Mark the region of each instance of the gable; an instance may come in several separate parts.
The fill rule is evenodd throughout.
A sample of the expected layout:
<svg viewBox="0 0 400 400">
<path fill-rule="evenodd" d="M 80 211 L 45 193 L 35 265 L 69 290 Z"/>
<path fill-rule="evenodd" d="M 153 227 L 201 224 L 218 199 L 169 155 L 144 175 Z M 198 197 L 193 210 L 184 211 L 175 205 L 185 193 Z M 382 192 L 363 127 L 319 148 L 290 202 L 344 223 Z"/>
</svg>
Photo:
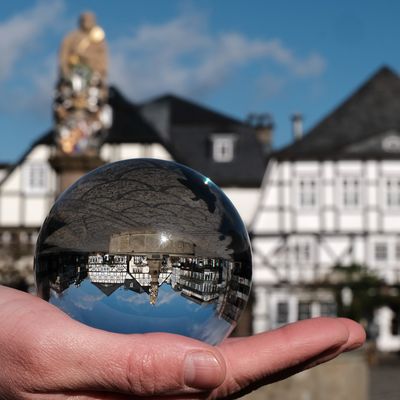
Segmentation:
<svg viewBox="0 0 400 400">
<path fill-rule="evenodd" d="M 379 135 L 383 132 L 394 130 L 400 130 L 400 79 L 397 74 L 387 67 L 383 67 L 345 101 L 312 129 L 301 139 L 283 149 L 275 154 L 277 158 L 285 159 L 292 158 L 296 159 L 307 158 L 335 158 L 341 154 L 345 154 L 345 150 L 349 145 L 371 139 L 375 135 Z M 360 152 L 356 153 L 361 156 Z"/>
</svg>

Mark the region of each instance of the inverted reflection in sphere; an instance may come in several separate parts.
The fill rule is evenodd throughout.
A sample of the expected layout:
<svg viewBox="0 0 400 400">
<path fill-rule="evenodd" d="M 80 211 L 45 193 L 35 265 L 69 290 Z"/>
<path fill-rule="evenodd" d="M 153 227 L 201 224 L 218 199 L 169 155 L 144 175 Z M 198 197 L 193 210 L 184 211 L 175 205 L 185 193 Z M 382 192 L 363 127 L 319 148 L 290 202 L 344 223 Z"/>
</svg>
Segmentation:
<svg viewBox="0 0 400 400">
<path fill-rule="evenodd" d="M 133 159 L 105 165 L 84 176 L 66 191 L 55 203 L 41 229 L 36 250 L 35 269 L 38 294 L 67 313 L 73 318 L 94 327 L 114 332 L 126 333 L 165 332 L 181 334 L 215 344 L 227 336 L 234 327 L 248 299 L 251 281 L 251 253 L 248 235 L 239 215 L 228 198 L 212 181 L 191 169 L 177 163 L 151 159 Z"/>
</svg>

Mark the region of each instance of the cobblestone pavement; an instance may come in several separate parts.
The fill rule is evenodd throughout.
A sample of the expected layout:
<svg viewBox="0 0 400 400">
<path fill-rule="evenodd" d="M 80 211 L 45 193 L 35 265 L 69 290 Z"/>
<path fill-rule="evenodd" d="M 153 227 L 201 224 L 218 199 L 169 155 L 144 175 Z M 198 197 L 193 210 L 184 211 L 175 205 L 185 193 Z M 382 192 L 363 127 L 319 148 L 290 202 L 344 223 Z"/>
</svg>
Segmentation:
<svg viewBox="0 0 400 400">
<path fill-rule="evenodd" d="M 370 372 L 370 396 L 369 400 L 400 400 L 400 356 L 393 356 L 381 360 L 377 365 L 371 367 Z"/>
</svg>

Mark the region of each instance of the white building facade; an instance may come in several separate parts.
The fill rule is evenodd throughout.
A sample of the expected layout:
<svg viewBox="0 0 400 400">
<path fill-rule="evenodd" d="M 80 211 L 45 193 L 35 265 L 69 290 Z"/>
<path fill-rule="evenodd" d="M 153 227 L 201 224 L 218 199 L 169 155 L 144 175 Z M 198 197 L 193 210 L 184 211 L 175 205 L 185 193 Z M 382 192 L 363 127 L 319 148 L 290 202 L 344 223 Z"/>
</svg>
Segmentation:
<svg viewBox="0 0 400 400">
<path fill-rule="evenodd" d="M 333 267 L 339 265 L 345 266 L 356 265 L 364 266 L 399 295 L 400 273 L 400 77 L 384 67 L 346 101 L 305 136 L 271 157 L 264 180 L 258 210 L 251 225 L 255 265 L 254 282 L 255 303 L 253 313 L 253 327 L 255 332 L 271 329 L 286 323 L 311 317 L 336 315 L 336 301 L 333 291 L 327 289 L 322 283 L 332 280 Z M 400 337 L 398 333 L 398 318 L 400 310 L 387 308 L 376 310 L 375 322 L 379 325 L 378 345 L 381 350 L 400 350 Z"/>
</svg>

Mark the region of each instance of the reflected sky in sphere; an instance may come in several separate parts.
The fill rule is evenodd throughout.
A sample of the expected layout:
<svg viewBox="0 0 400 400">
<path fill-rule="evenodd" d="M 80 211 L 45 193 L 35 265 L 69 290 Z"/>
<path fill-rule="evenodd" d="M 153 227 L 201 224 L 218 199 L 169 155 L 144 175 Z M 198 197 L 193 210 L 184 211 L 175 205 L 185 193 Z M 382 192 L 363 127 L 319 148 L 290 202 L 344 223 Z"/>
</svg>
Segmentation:
<svg viewBox="0 0 400 400">
<path fill-rule="evenodd" d="M 105 165 L 81 178 L 58 199 L 42 227 L 38 241 L 35 258 L 35 271 L 38 295 L 61 309 L 78 321 L 97 328 L 120 333 L 170 332 L 192 337 L 215 345 L 227 336 L 235 326 L 248 300 L 251 283 L 251 253 L 249 237 L 242 221 L 229 199 L 212 181 L 193 170 L 176 163 L 151 159 L 133 159 Z"/>
<path fill-rule="evenodd" d="M 162 332 L 176 333 L 213 343 L 219 342 L 221 336 L 225 336 L 231 330 L 231 324 L 216 317 L 216 304 L 210 303 L 201 305 L 189 300 L 173 290 L 169 285 L 161 285 L 158 297 L 159 299 L 155 305 L 151 305 L 146 294 L 137 294 L 120 287 L 108 297 L 87 279 L 82 282 L 80 287 L 71 286 L 66 291 L 59 295 L 55 293 L 51 296 L 50 303 L 55 305 L 67 312 L 72 317 L 91 326 L 110 331 L 122 333 L 145 333 L 158 331 L 162 325 Z"/>
</svg>

